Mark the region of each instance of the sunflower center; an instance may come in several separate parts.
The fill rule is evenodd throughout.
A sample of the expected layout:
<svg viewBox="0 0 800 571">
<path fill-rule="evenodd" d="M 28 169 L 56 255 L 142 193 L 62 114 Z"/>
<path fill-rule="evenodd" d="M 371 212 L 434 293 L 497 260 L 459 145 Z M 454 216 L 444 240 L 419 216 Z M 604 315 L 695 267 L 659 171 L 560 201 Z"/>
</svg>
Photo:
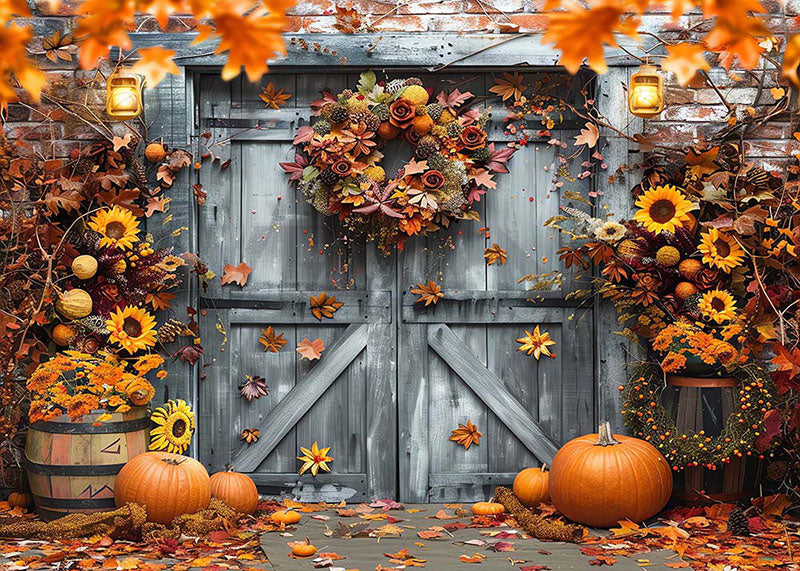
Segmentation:
<svg viewBox="0 0 800 571">
<path fill-rule="evenodd" d="M 139 337 L 142 333 L 142 329 L 141 325 L 139 321 L 131 317 L 124 318 L 122 329 L 129 337 Z"/>
<path fill-rule="evenodd" d="M 719 256 L 724 258 L 728 256 L 731 252 L 731 248 L 729 244 L 725 240 L 721 239 L 717 239 L 714 243 L 714 247 L 715 247 Z"/>
<path fill-rule="evenodd" d="M 122 238 L 125 234 L 126 227 L 123 223 L 116 221 L 112 221 L 106 225 L 105 232 L 106 236 L 113 239 L 118 239 Z"/>
<path fill-rule="evenodd" d="M 676 207 L 672 201 L 665 199 L 661 199 L 654 202 L 649 209 L 649 213 L 652 220 L 658 223 L 663 224 L 672 220 L 676 213 Z"/>
<path fill-rule="evenodd" d="M 725 302 L 721 299 L 717 297 L 713 297 L 711 301 L 711 306 L 715 311 L 720 312 L 724 310 L 725 310 Z"/>
<path fill-rule="evenodd" d="M 173 424 L 172 428 L 172 432 L 175 438 L 179 438 L 183 436 L 186 432 L 187 428 L 185 420 L 181 419 L 177 419 Z"/>
</svg>

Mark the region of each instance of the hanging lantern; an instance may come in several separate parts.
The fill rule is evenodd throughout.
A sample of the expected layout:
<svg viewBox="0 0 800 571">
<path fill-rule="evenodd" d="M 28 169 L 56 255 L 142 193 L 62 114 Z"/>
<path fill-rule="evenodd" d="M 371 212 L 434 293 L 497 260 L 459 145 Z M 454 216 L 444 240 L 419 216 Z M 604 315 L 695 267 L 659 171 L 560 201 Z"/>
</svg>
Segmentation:
<svg viewBox="0 0 800 571">
<path fill-rule="evenodd" d="M 111 118 L 121 121 L 132 119 L 140 115 L 142 111 L 142 82 L 140 76 L 126 69 L 117 68 L 107 79 L 106 108 L 107 113 Z"/>
<path fill-rule="evenodd" d="M 649 118 L 659 115 L 663 109 L 663 81 L 657 66 L 644 64 L 631 76 L 628 97 L 628 104 L 630 112 L 638 117 Z"/>
</svg>

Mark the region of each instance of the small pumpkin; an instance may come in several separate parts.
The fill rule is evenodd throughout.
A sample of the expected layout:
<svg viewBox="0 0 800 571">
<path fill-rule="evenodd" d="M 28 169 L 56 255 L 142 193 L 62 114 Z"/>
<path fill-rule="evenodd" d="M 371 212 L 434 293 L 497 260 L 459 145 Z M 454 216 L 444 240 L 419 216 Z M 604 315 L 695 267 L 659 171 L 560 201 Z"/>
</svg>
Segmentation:
<svg viewBox="0 0 800 571">
<path fill-rule="evenodd" d="M 73 272 L 78 279 L 85 280 L 92 278 L 96 275 L 98 267 L 98 262 L 92 255 L 80 255 L 75 258 L 72 263 L 71 266 Z"/>
<path fill-rule="evenodd" d="M 22 508 L 26 510 L 31 507 L 32 503 L 32 497 L 30 493 L 16 492 L 17 491 L 9 493 L 8 500 L 9 504 L 13 507 L 18 507 Z"/>
<path fill-rule="evenodd" d="M 152 384 L 145 379 L 140 377 L 134 377 L 117 382 L 115 386 L 115 390 L 124 394 L 130 399 L 131 403 L 137 406 L 143 406 L 149 403 L 155 394 L 155 390 Z"/>
<path fill-rule="evenodd" d="M 311 544 L 309 539 L 310 538 L 306 537 L 304 542 L 294 542 L 291 547 L 291 552 L 295 557 L 306 558 L 311 557 L 316 554 L 317 550 L 315 546 Z"/>
<path fill-rule="evenodd" d="M 505 512 L 505 508 L 502 504 L 491 501 L 486 502 L 479 502 L 475 503 L 472 507 L 473 514 L 478 515 L 497 515 L 501 514 Z"/>
<path fill-rule="evenodd" d="M 673 482 L 672 472 L 666 460 L 655 447 L 643 440 L 622 435 L 612 435 L 610 424 L 605 422 L 600 425 L 599 433 L 581 436 L 566 443 L 558 452 L 552 462 L 549 478 L 549 494 L 556 509 L 569 519 L 586 525 L 598 527 L 611 527 L 626 518 L 638 523 L 655 515 L 665 506 L 671 495 Z"/>
<path fill-rule="evenodd" d="M 85 290 L 78 288 L 74 288 L 64 293 L 55 303 L 55 307 L 59 314 L 69 320 L 80 319 L 91 314 L 93 305 L 92 298 Z"/>
<path fill-rule="evenodd" d="M 128 461 L 116 477 L 115 490 L 115 501 L 118 508 L 128 503 L 137 503 L 146 507 L 148 521 L 167 525 L 177 516 L 192 513 L 207 507 L 211 497 L 209 477 L 207 471 L 201 463 L 189 457 L 160 451 L 153 451 L 140 454 Z"/>
<path fill-rule="evenodd" d="M 272 513 L 271 520 L 276 524 L 292 525 L 298 523 L 301 519 L 301 515 L 297 511 L 291 510 L 283 510 Z"/>
<path fill-rule="evenodd" d="M 146 146 L 145 151 L 145 155 L 146 159 L 150 162 L 155 163 L 162 161 L 166 156 L 166 150 L 163 144 L 156 142 L 152 142 Z"/>
<path fill-rule="evenodd" d="M 53 328 L 52 337 L 55 343 L 60 346 L 67 346 L 72 342 L 77 334 L 77 332 L 75 328 L 69 325 L 63 324 L 58 324 Z"/>
<path fill-rule="evenodd" d="M 226 471 L 218 472 L 210 476 L 211 496 L 220 500 L 233 509 L 240 513 L 251 514 L 256 510 L 259 500 L 258 491 L 255 484 L 251 478 L 245 474 L 234 472 L 230 468 Z"/>
<path fill-rule="evenodd" d="M 527 468 L 519 472 L 515 478 L 513 484 L 513 491 L 522 504 L 529 507 L 535 507 L 542 502 L 549 502 L 550 498 L 548 489 L 549 483 L 549 473 L 545 464 L 540 467 L 535 467 Z"/>
</svg>

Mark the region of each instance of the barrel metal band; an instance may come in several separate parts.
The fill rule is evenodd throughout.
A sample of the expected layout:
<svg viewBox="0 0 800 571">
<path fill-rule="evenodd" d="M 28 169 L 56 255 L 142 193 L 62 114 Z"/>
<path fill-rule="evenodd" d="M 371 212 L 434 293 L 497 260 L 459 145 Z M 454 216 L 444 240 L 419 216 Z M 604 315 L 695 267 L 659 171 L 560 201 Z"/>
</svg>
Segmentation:
<svg viewBox="0 0 800 571">
<path fill-rule="evenodd" d="M 112 508 L 116 507 L 115 501 L 114 497 L 106 498 L 82 499 L 78 498 L 54 498 L 39 496 L 34 497 L 36 505 L 43 507 L 77 509 L 93 509 Z"/>
<path fill-rule="evenodd" d="M 125 465 L 125 463 L 121 463 L 98 465 L 51 465 L 34 463 L 26 457 L 24 461 L 26 469 L 37 474 L 55 476 L 93 476 L 116 475 Z"/>
<path fill-rule="evenodd" d="M 133 432 L 150 427 L 150 420 L 147 416 L 143 418 L 116 422 L 105 422 L 96 426 L 90 423 L 73 423 L 42 421 L 32 424 L 30 428 L 34 430 L 48 433 L 71 434 L 108 434 Z"/>
</svg>

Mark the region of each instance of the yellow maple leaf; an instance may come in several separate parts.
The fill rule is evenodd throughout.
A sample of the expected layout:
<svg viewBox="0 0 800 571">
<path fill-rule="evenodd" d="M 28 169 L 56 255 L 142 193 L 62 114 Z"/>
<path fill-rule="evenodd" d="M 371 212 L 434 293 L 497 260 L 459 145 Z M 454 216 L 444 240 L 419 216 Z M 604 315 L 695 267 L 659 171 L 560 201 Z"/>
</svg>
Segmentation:
<svg viewBox="0 0 800 571">
<path fill-rule="evenodd" d="M 147 48 L 143 48 L 137 49 L 141 59 L 133 65 L 132 70 L 136 73 L 140 74 L 145 77 L 145 86 L 148 88 L 153 88 L 159 84 L 168 74 L 180 75 L 180 69 L 172 60 L 177 52 L 158 46 Z"/>
<path fill-rule="evenodd" d="M 84 38 L 81 44 L 79 61 L 82 69 L 92 69 L 100 58 L 107 59 L 110 47 L 115 46 L 128 50 L 132 48 L 132 44 L 126 30 L 135 21 L 135 3 L 127 0 L 85 0 L 77 11 L 81 15 L 74 36 Z"/>
<path fill-rule="evenodd" d="M 661 64 L 664 70 L 673 72 L 681 86 L 687 86 L 694 77 L 698 70 L 709 70 L 710 66 L 703 55 L 704 51 L 702 46 L 685 42 L 668 46 L 666 48 L 668 55 Z"/>
<path fill-rule="evenodd" d="M 558 61 L 572 74 L 576 74 L 585 58 L 594 71 L 601 74 L 607 71 L 603 48 L 604 44 L 617 47 L 614 32 L 637 37 L 635 29 L 638 19 L 631 17 L 622 18 L 626 11 L 624 3 L 619 0 L 602 0 L 591 5 L 588 9 L 573 0 L 569 0 L 564 3 L 565 11 L 552 12 L 548 17 L 549 21 L 547 29 L 541 41 L 552 44 L 563 53 Z"/>
</svg>

